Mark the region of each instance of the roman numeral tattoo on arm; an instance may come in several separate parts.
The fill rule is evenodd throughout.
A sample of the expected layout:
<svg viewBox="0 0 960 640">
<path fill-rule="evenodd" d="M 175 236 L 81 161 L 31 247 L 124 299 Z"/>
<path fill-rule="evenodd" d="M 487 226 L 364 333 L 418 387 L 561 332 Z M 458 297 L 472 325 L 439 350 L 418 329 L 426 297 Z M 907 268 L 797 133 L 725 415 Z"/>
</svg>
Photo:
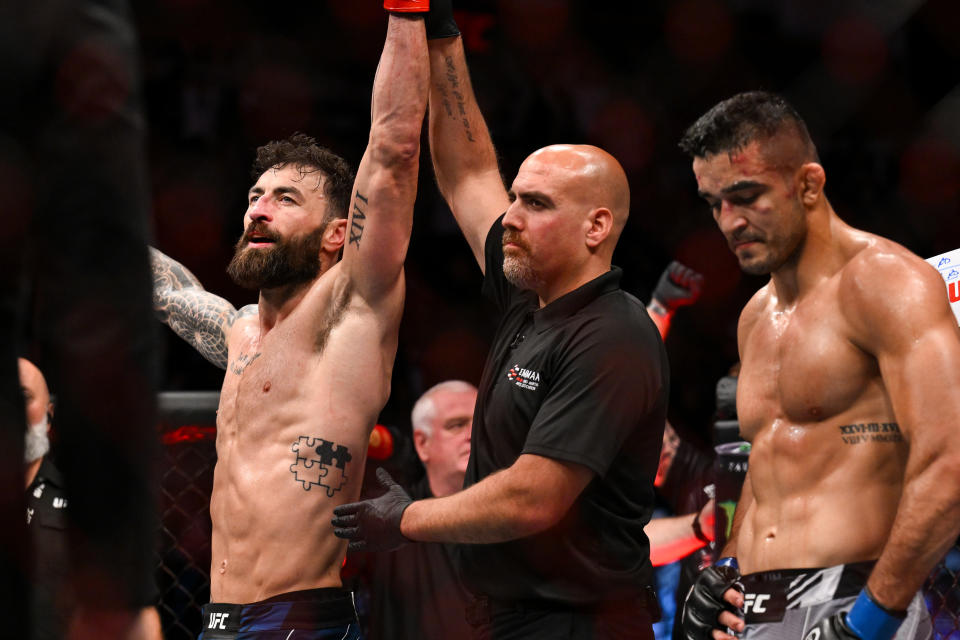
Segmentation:
<svg viewBox="0 0 960 640">
<path fill-rule="evenodd" d="M 355 196 L 354 206 L 351 219 L 350 228 L 350 233 L 349 244 L 355 244 L 359 251 L 360 246 L 360 241 L 364 230 L 365 220 L 365 216 L 364 209 L 368 203 L 368 199 L 357 190 Z M 364 204 L 362 209 L 360 205 L 361 201 Z"/>
</svg>

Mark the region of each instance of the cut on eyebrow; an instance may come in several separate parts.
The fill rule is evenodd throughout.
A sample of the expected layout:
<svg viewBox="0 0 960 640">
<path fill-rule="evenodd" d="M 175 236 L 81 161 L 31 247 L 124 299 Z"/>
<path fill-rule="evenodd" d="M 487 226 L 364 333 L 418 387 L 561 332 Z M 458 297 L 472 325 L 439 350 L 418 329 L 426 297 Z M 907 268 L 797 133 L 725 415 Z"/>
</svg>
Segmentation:
<svg viewBox="0 0 960 640">
<path fill-rule="evenodd" d="M 722 194 L 727 194 L 738 191 L 754 188 L 768 186 L 764 183 L 750 180 L 743 180 L 728 186 L 721 190 Z"/>
<path fill-rule="evenodd" d="M 755 188 L 765 188 L 769 185 L 761 182 L 749 180 L 743 180 L 734 183 L 723 188 L 720 193 L 726 195 L 740 191 Z M 703 199 L 715 198 L 716 196 L 711 193 L 702 190 L 698 190 L 698 195 Z"/>
</svg>

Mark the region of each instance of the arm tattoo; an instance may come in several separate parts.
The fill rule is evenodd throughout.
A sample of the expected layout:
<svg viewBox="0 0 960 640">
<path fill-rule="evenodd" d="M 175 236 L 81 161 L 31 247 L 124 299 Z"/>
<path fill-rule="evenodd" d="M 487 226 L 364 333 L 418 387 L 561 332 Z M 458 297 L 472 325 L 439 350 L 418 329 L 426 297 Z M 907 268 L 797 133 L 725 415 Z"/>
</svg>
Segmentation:
<svg viewBox="0 0 960 640">
<path fill-rule="evenodd" d="M 448 56 L 445 58 L 446 72 L 445 76 L 446 84 L 442 82 L 437 85 L 441 94 L 441 101 L 448 117 L 460 120 L 467 138 L 470 142 L 475 141 L 471 130 L 469 119 L 466 114 L 466 99 L 461 90 L 461 84 L 452 57 Z M 450 93 L 456 101 L 456 108 L 451 104 Z M 449 84 L 449 94 L 447 86 Z"/>
<path fill-rule="evenodd" d="M 182 265 L 155 249 L 151 248 L 151 257 L 153 281 L 153 302 L 157 317 L 197 350 L 204 358 L 222 370 L 227 367 L 227 331 L 241 314 L 226 300 L 204 290 L 194 275 Z M 250 312 L 245 306 L 243 316 Z"/>
<path fill-rule="evenodd" d="M 361 200 L 365 208 L 368 203 L 368 199 L 357 190 L 355 197 L 354 206 L 351 218 L 350 227 L 350 233 L 349 244 L 355 244 L 359 251 L 360 245 L 360 241 L 363 233 L 365 222 L 365 214 L 360 205 Z"/>
</svg>

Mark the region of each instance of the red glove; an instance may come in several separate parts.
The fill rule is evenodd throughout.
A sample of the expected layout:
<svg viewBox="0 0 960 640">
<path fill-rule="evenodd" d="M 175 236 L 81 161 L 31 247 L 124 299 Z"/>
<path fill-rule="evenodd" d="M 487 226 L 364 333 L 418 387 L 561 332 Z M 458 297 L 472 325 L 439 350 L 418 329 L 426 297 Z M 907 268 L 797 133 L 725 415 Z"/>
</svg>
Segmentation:
<svg viewBox="0 0 960 640">
<path fill-rule="evenodd" d="M 404 13 L 428 13 L 430 6 L 429 0 L 384 0 L 384 9 L 391 12 Z"/>
</svg>

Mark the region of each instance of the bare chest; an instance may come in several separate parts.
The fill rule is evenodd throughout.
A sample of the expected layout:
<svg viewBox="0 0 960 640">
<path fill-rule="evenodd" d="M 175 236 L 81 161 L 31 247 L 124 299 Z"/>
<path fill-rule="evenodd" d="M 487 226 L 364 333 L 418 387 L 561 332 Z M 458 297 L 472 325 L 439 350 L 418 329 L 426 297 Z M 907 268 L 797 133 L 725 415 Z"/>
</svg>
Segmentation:
<svg viewBox="0 0 960 640">
<path fill-rule="evenodd" d="M 788 312 L 773 311 L 763 314 L 741 346 L 742 365 L 737 394 L 738 414 L 743 434 L 751 439 L 766 427 L 781 421 L 791 424 L 808 424 L 826 421 L 857 409 L 858 405 L 874 405 L 877 393 L 882 393 L 877 364 L 874 358 L 857 347 L 848 339 L 848 332 L 842 317 L 826 296 L 801 303 Z"/>
</svg>

